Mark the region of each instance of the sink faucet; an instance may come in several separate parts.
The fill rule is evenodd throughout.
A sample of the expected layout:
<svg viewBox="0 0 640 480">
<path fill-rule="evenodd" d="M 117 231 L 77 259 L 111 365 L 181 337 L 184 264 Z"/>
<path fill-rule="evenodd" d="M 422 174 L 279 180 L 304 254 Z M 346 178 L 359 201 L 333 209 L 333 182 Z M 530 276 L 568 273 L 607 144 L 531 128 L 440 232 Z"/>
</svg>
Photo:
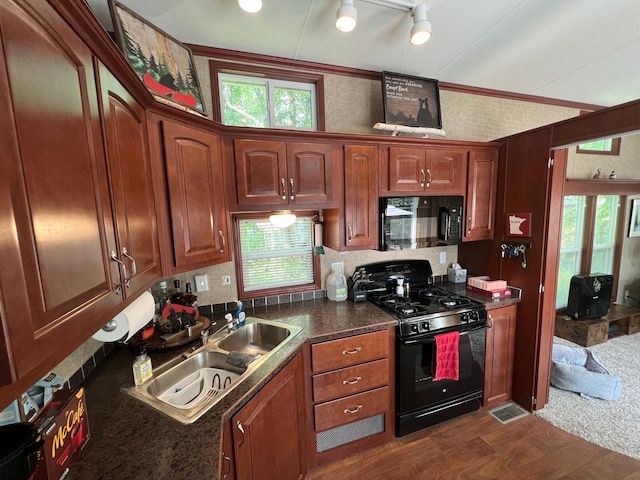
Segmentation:
<svg viewBox="0 0 640 480">
<path fill-rule="evenodd" d="M 213 329 L 217 324 L 217 322 L 212 321 L 209 326 L 203 329 L 200 334 L 201 336 L 203 347 L 205 344 L 206 346 L 209 341 L 209 337 L 218 332 L 214 332 Z"/>
</svg>

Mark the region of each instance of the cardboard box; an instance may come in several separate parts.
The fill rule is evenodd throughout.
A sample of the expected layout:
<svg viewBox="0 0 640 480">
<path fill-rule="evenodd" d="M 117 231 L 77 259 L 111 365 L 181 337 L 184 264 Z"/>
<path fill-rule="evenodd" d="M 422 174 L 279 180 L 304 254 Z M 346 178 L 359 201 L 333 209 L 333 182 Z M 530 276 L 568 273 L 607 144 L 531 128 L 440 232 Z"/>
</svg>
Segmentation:
<svg viewBox="0 0 640 480">
<path fill-rule="evenodd" d="M 474 277 L 469 277 L 467 280 L 467 284 L 474 287 L 482 290 L 491 291 L 502 291 L 508 288 L 507 282 L 504 280 L 492 280 L 487 276 L 476 276 Z"/>
<path fill-rule="evenodd" d="M 51 401 L 54 392 L 62 388 L 64 383 L 61 377 L 53 372 L 49 372 L 47 375 L 37 382 L 26 392 L 22 394 L 19 400 L 22 413 L 22 418 L 26 421 L 32 421 L 44 408 Z"/>
<path fill-rule="evenodd" d="M 35 480 L 60 480 L 67 476 L 70 468 L 88 441 L 90 436 L 84 391 L 82 387 L 76 390 L 62 390 L 54 393 L 52 400 L 36 419 L 35 423 L 41 434 L 44 444 L 38 462 Z"/>
</svg>

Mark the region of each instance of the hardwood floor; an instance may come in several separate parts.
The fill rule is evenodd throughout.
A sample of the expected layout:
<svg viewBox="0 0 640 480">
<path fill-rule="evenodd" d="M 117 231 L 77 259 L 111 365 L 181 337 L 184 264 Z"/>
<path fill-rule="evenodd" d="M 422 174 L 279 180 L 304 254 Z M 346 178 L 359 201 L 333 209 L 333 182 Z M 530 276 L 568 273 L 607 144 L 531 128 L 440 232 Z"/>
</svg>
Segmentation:
<svg viewBox="0 0 640 480">
<path fill-rule="evenodd" d="M 597 480 L 640 479 L 640 461 L 597 446 L 563 431 L 537 417 L 530 415 L 503 425 L 485 411 L 479 411 L 411 434 L 384 445 L 325 466 L 321 466 L 309 472 L 307 479 L 319 480 L 352 479 L 383 480 L 410 479 L 566 479 Z"/>
</svg>

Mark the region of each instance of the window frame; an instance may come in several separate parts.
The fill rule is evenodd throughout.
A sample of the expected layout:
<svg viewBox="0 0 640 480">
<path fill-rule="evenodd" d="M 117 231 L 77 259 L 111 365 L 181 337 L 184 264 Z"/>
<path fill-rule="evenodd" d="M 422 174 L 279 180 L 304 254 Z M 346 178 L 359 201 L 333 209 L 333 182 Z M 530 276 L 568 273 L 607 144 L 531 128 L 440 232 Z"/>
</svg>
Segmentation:
<svg viewBox="0 0 640 480">
<path fill-rule="evenodd" d="M 590 272 L 591 263 L 593 254 L 593 246 L 596 206 L 597 195 L 619 195 L 619 204 L 615 237 L 612 275 L 614 279 L 611 301 L 617 299 L 617 293 L 622 253 L 622 245 L 624 237 L 625 217 L 625 205 L 627 204 L 628 188 L 622 185 L 618 187 L 611 182 L 606 182 L 606 186 L 600 181 L 578 180 L 566 180 L 564 196 L 586 196 L 585 217 L 582 244 L 581 272 Z M 557 315 L 563 315 L 566 311 L 566 307 L 555 310 Z"/>
<path fill-rule="evenodd" d="M 271 212 L 252 212 L 250 213 L 239 213 L 233 214 L 232 220 L 233 226 L 235 255 L 234 260 L 236 272 L 236 278 L 238 297 L 240 299 L 250 299 L 319 290 L 321 287 L 321 267 L 320 256 L 313 253 L 313 248 L 310 250 L 313 257 L 313 270 L 314 282 L 308 284 L 273 288 L 258 290 L 245 291 L 241 252 L 242 252 L 240 240 L 240 224 L 239 220 L 267 220 Z M 295 211 L 297 218 L 305 217 L 312 218 L 319 213 L 316 211 Z M 311 235 L 313 240 L 314 231 L 312 227 Z"/>
<path fill-rule="evenodd" d="M 210 60 L 209 64 L 211 84 L 212 104 L 212 117 L 214 121 L 222 123 L 222 114 L 220 102 L 220 89 L 218 79 L 220 73 L 265 79 L 271 79 L 288 82 L 315 84 L 316 104 L 316 130 L 296 129 L 292 129 L 298 131 L 325 131 L 324 82 L 324 75 L 297 70 L 272 68 L 262 66 Z M 271 127 L 269 128 L 282 129 L 284 127 Z M 252 127 L 237 127 L 240 128 L 254 128 Z M 230 129 L 236 126 L 229 126 Z"/>
</svg>

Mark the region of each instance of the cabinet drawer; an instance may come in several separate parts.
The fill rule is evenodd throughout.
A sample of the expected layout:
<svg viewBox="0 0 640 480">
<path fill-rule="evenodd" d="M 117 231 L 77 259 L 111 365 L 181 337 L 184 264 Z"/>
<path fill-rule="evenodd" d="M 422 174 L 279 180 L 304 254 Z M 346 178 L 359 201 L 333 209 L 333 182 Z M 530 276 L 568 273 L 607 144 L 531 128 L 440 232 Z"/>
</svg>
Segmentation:
<svg viewBox="0 0 640 480">
<path fill-rule="evenodd" d="M 314 402 L 323 402 L 337 398 L 354 394 L 389 384 L 388 359 L 384 359 L 325 373 L 313 375 L 313 392 Z"/>
<path fill-rule="evenodd" d="M 387 331 L 381 331 L 315 344 L 311 346 L 312 368 L 312 372 L 317 372 L 354 365 L 382 358 L 388 357 L 388 350 L 389 344 Z"/>
<path fill-rule="evenodd" d="M 374 390 L 354 395 L 318 405 L 314 406 L 315 428 L 316 432 L 327 430 L 335 427 L 353 422 L 379 414 L 387 412 L 389 408 L 389 387 L 385 386 Z"/>
</svg>

